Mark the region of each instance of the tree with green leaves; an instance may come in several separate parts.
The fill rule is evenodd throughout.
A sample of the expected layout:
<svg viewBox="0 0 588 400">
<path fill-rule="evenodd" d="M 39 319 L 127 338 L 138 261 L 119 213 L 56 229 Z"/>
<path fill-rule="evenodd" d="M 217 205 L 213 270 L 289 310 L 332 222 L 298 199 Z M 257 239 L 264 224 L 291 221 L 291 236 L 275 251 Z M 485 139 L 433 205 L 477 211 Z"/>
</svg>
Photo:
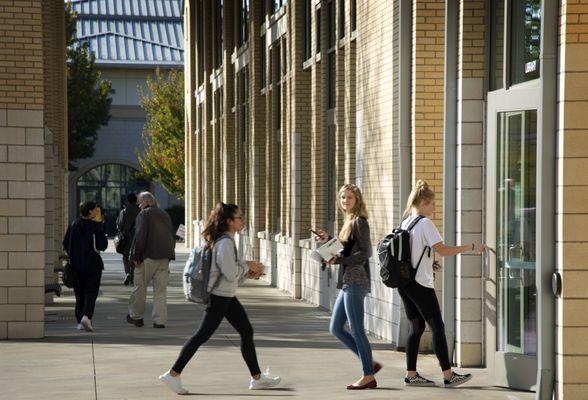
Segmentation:
<svg viewBox="0 0 588 400">
<path fill-rule="evenodd" d="M 141 104 L 147 114 L 146 122 L 142 134 L 142 138 L 145 149 L 143 154 L 137 153 L 142 172 L 145 176 L 161 184 L 168 192 L 176 195 L 181 199 L 184 195 L 184 79 L 183 72 L 179 70 L 173 70 L 163 73 L 158 68 L 154 77 L 150 77 L 147 81 L 147 90 L 141 90 Z"/>
<path fill-rule="evenodd" d="M 101 74 L 96 68 L 94 54 L 89 51 L 89 46 L 87 42 L 81 43 L 75 41 L 77 14 L 71 10 L 71 3 L 67 3 L 65 11 L 66 22 L 67 68 L 68 123 L 68 156 L 70 161 L 91 157 L 94 153 L 97 139 L 97 132 L 100 127 L 107 124 L 110 118 L 110 108 L 112 100 L 110 96 L 112 92 L 110 82 L 102 79 Z"/>
</svg>

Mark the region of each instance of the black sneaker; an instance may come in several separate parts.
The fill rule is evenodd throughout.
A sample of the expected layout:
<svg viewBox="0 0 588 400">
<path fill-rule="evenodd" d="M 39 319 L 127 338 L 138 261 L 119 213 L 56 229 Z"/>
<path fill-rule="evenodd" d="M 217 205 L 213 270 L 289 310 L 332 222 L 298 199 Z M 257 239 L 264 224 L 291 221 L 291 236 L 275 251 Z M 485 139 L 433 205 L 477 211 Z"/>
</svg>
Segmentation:
<svg viewBox="0 0 588 400">
<path fill-rule="evenodd" d="M 404 379 L 404 385 L 407 386 L 423 386 L 427 387 L 434 386 L 436 385 L 434 381 L 429 380 L 421 376 L 417 373 L 415 377 L 409 378 L 407 375 Z"/>
<path fill-rule="evenodd" d="M 454 372 L 452 376 L 449 380 L 445 379 L 444 380 L 444 385 L 446 388 L 450 388 L 455 387 L 467 382 L 472 379 L 472 375 L 468 373 L 466 374 L 458 374 Z"/>
<path fill-rule="evenodd" d="M 130 274 L 126 274 L 125 278 L 123 282 L 123 283 L 125 286 L 129 286 L 130 282 L 131 284 L 132 278 Z"/>
<path fill-rule="evenodd" d="M 162 324 L 153 323 L 153 328 L 157 328 L 162 329 L 160 328 L 165 328 L 165 326 L 166 325 Z"/>
<path fill-rule="evenodd" d="M 134 319 L 130 317 L 131 316 L 127 314 L 126 319 L 128 323 L 132 324 L 137 327 L 142 327 L 144 324 L 143 319 Z"/>
</svg>

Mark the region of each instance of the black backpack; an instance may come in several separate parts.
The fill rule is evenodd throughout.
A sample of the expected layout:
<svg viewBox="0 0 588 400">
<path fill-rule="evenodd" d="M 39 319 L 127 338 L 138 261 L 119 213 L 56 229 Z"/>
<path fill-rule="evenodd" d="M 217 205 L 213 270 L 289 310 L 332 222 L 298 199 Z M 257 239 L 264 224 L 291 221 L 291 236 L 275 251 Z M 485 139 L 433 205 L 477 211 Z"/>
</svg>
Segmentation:
<svg viewBox="0 0 588 400">
<path fill-rule="evenodd" d="M 419 221 L 425 217 L 419 215 L 407 228 L 406 230 L 401 228 L 402 223 L 383 239 L 379 243 L 377 247 L 380 270 L 380 275 L 384 284 L 389 287 L 394 288 L 405 287 L 415 279 L 416 274 L 426 250 L 428 246 L 424 248 L 416 268 L 412 267 L 411 257 L 410 232 Z"/>
</svg>

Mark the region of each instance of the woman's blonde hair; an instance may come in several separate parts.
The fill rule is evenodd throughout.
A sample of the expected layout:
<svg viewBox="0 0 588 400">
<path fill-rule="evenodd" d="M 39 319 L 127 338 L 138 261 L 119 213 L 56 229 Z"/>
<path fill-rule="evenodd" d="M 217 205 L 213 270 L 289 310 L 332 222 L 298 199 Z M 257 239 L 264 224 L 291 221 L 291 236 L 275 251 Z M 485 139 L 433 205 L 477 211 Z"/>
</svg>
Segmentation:
<svg viewBox="0 0 588 400">
<path fill-rule="evenodd" d="M 413 209 L 417 208 L 424 202 L 434 200 L 435 196 L 434 192 L 430 189 L 428 184 L 423 180 L 419 179 L 416 183 L 411 192 L 408 199 L 406 208 L 404 212 L 404 218 L 410 215 Z"/>
<path fill-rule="evenodd" d="M 368 218 L 368 214 L 366 206 L 363 200 L 363 197 L 359 188 L 353 184 L 345 184 L 339 190 L 337 198 L 337 206 L 345 215 L 345 220 L 339 235 L 339 240 L 346 242 L 349 238 L 351 236 L 353 225 L 359 217 Z M 340 201 L 341 195 L 347 190 L 351 191 L 355 197 L 356 202 L 352 210 L 348 214 L 342 207 Z"/>
</svg>

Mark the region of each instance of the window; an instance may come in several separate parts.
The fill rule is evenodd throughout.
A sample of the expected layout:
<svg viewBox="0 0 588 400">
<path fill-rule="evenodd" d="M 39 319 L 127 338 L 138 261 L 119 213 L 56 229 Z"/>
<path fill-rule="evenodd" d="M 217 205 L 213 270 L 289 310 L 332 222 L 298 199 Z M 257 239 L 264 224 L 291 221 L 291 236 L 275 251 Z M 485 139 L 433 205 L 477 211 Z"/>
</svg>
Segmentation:
<svg viewBox="0 0 588 400">
<path fill-rule="evenodd" d="M 272 14 L 273 13 L 277 11 L 283 6 L 287 3 L 287 0 L 269 0 L 270 2 L 270 6 Z"/>
<path fill-rule="evenodd" d="M 266 0 L 260 0 L 259 2 L 260 12 L 262 24 L 265 22 L 265 18 L 267 13 L 266 5 L 267 6 Z"/>
<path fill-rule="evenodd" d="M 142 178 L 139 172 L 128 166 L 119 164 L 104 164 L 93 168 L 81 175 L 76 184 L 76 189 L 77 199 L 79 202 L 88 201 L 94 201 L 100 204 L 105 216 L 105 227 L 106 233 L 110 236 L 116 235 L 116 220 L 122 204 L 127 194 L 132 192 L 136 193 L 150 189 L 150 184 Z"/>
<path fill-rule="evenodd" d="M 330 49 L 335 46 L 335 7 L 334 0 L 330 0 L 327 5 L 327 22 L 328 36 L 327 49 Z"/>
<path fill-rule="evenodd" d="M 339 0 L 339 39 L 343 39 L 345 35 L 345 0 Z"/>
<path fill-rule="evenodd" d="M 240 44 L 244 44 L 248 41 L 248 37 L 249 31 L 248 33 L 249 15 L 249 0 L 242 0 L 241 5 L 241 21 L 240 40 L 241 38 Z"/>
<path fill-rule="evenodd" d="M 262 88 L 263 89 L 266 85 L 266 50 L 265 35 L 264 35 L 260 37 L 261 58 L 260 56 L 260 60 L 261 64 L 260 73 L 260 88 Z"/>
<path fill-rule="evenodd" d="M 327 62 L 328 62 L 327 69 L 327 109 L 331 109 L 336 106 L 335 83 L 336 73 L 335 68 L 335 53 L 336 52 L 332 51 L 328 53 L 328 57 Z"/>
<path fill-rule="evenodd" d="M 204 81 L 205 64 L 204 61 L 204 25 L 203 4 L 203 0 L 198 0 L 197 3 L 196 17 L 197 21 L 197 43 L 198 65 L 198 85 L 201 85 Z"/>
<path fill-rule="evenodd" d="M 287 52 L 287 43 L 286 39 L 283 39 L 281 48 L 283 49 L 282 54 L 282 76 L 286 76 L 288 71 Z"/>
<path fill-rule="evenodd" d="M 321 38 L 322 34 L 321 29 L 321 8 L 316 9 L 316 52 L 318 55 L 321 51 Z"/>
<path fill-rule="evenodd" d="M 334 0 L 330 0 L 327 5 L 327 13 L 328 41 L 327 54 L 328 52 L 327 65 L 327 109 L 331 109 L 335 107 L 335 47 L 335 4 Z"/>
<path fill-rule="evenodd" d="M 490 90 L 495 90 L 503 88 L 504 80 L 504 21 L 505 13 L 503 0 L 493 0 L 493 4 L 491 9 L 490 50 Z"/>
<path fill-rule="evenodd" d="M 248 67 L 244 67 L 239 79 L 240 85 L 239 89 L 241 101 L 241 118 L 240 122 L 242 151 L 241 155 L 242 165 L 248 165 L 248 141 L 249 127 L 248 123 L 249 119 L 248 99 L 249 71 Z M 240 190 L 240 206 L 243 210 L 247 210 L 247 202 L 249 193 L 248 174 L 246 173 L 246 169 L 241 169 Z"/>
<path fill-rule="evenodd" d="M 274 98 L 274 123 L 275 128 L 274 151 L 274 174 L 275 212 L 275 231 L 278 232 L 281 230 L 280 213 L 281 215 L 281 192 L 282 188 L 281 177 L 281 158 L 280 154 L 281 146 L 281 85 L 277 84 L 272 91 Z"/>
<path fill-rule="evenodd" d="M 511 84 L 516 84 L 539 78 L 540 64 L 541 14 L 541 0 L 513 0 L 511 3 L 511 32 L 510 36 L 511 40 L 510 77 Z"/>
<path fill-rule="evenodd" d="M 356 30 L 357 24 L 357 20 L 356 22 L 357 17 L 356 12 L 356 0 L 351 0 L 350 16 L 351 20 L 351 30 L 352 32 Z"/>
<path fill-rule="evenodd" d="M 215 44 L 215 69 L 220 68 L 222 64 L 223 46 L 223 0 L 219 0 L 219 1 L 215 3 L 214 14 L 215 19 L 214 20 Z"/>
<path fill-rule="evenodd" d="M 305 14 L 304 37 L 304 50 L 305 48 L 304 56 L 304 60 L 310 59 L 312 52 L 311 48 L 312 44 L 311 21 L 312 4 L 313 0 L 305 0 Z"/>
<path fill-rule="evenodd" d="M 327 129 L 326 146 L 326 150 L 327 154 L 326 161 L 327 187 L 326 194 L 327 208 L 326 212 L 327 228 L 331 231 L 333 231 L 334 223 L 336 218 L 337 198 L 336 175 L 336 171 L 335 167 L 336 161 L 336 134 L 335 136 L 336 129 L 335 125 L 329 125 Z"/>
<path fill-rule="evenodd" d="M 541 13 L 541 0 L 512 0 L 506 3 L 501 0 L 493 0 L 491 4 L 490 27 L 490 89 L 495 90 L 504 88 L 538 78 L 540 77 Z M 509 33 L 505 39 L 505 21 L 509 21 L 506 28 Z"/>
<path fill-rule="evenodd" d="M 279 40 L 272 46 L 271 50 L 272 74 L 271 78 L 274 80 L 269 80 L 275 85 L 280 85 L 281 81 L 282 61 L 282 55 L 281 46 Z"/>
</svg>

